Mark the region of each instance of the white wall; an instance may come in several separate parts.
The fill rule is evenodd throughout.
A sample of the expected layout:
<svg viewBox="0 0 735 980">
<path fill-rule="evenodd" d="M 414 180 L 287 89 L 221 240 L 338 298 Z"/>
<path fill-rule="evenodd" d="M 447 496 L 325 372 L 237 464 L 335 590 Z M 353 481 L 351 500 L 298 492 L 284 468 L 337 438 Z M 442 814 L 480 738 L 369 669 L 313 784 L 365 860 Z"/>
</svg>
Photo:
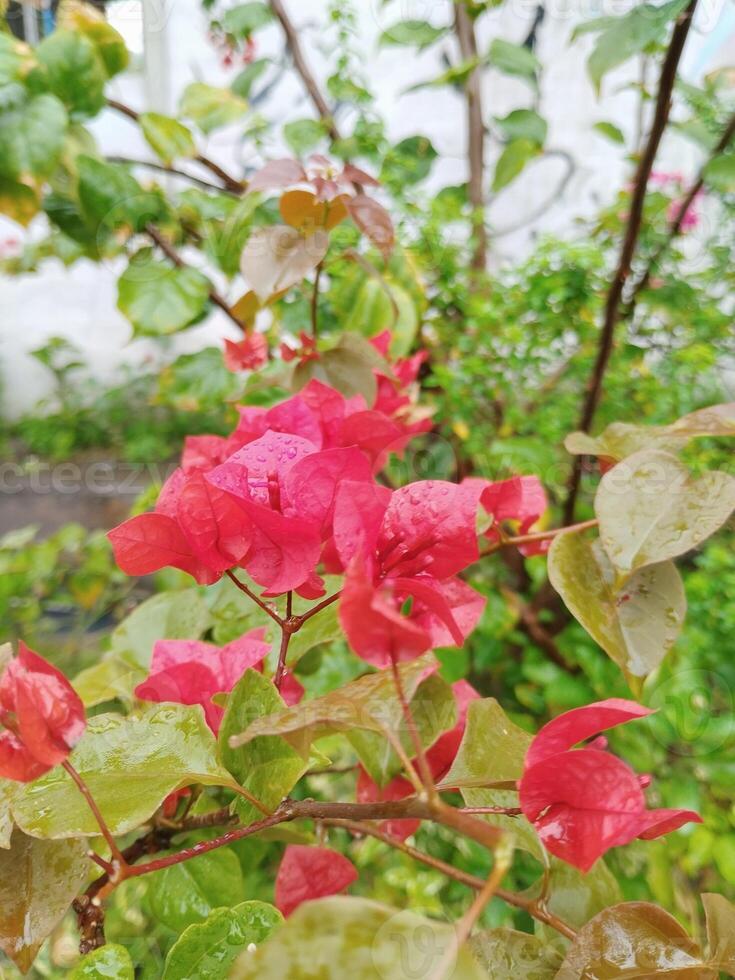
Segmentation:
<svg viewBox="0 0 735 980">
<path fill-rule="evenodd" d="M 598 100 L 586 75 L 584 45 L 568 46 L 573 25 L 597 15 L 622 12 L 629 0 L 547 0 L 547 16 L 538 33 L 538 54 L 545 67 L 539 109 L 549 122 L 548 146 L 571 153 L 577 165 L 572 180 L 537 222 L 493 240 L 494 263 L 524 254 L 539 231 L 567 232 L 577 217 L 592 214 L 625 181 L 629 169 L 622 151 L 590 129 L 597 120 L 612 120 L 632 140 L 636 129 L 635 98 L 624 86 L 638 75 L 636 64 L 606 76 L 602 98 Z M 0 280 L 0 364 L 4 413 L 26 412 L 49 388 L 48 373 L 27 354 L 51 336 L 62 335 L 81 345 L 98 376 L 113 378 L 120 362 L 138 364 L 161 355 L 150 341 L 130 341 L 130 326 L 115 308 L 115 278 L 119 268 L 80 262 L 70 269 L 50 260 L 39 275 Z M 357 0 L 361 25 L 354 45 L 364 52 L 381 113 L 389 120 L 391 138 L 398 139 L 420 132 L 429 135 L 441 155 L 433 179 L 437 186 L 465 179 L 463 100 L 450 89 L 429 89 L 401 96 L 410 85 L 441 72 L 440 52 L 456 53 L 451 38 L 421 55 L 404 48 L 377 49 L 376 40 L 382 30 L 399 19 L 420 16 L 441 24 L 446 0 Z M 173 110 L 180 91 L 193 79 L 225 84 L 238 69 L 225 73 L 206 37 L 206 22 L 198 0 L 147 0 L 147 75 L 128 74 L 115 83 L 116 95 L 139 109 L 152 103 L 161 111 Z M 735 54 L 735 8 L 725 0 L 710 0 L 702 5 L 684 57 L 682 73 L 691 82 L 732 61 Z M 502 232 L 522 221 L 553 195 L 563 166 L 558 158 L 539 161 L 488 208 L 491 227 Z M 324 30 L 326 6 L 321 0 L 287 0 L 315 74 L 323 76 L 331 38 Z M 536 0 L 510 0 L 483 20 L 481 50 L 496 36 L 522 42 L 533 17 Z M 144 158 L 148 151 L 132 123 L 108 111 L 92 127 L 106 152 Z M 483 92 L 487 113 L 496 116 L 533 103 L 528 86 L 493 71 L 486 74 Z M 236 126 L 207 140 L 205 151 L 235 171 L 260 163 L 249 146 L 241 144 Z M 311 107 L 292 73 L 279 84 L 267 106 L 268 116 L 285 120 L 311 115 Z M 233 333 L 233 328 L 219 311 L 202 325 L 175 338 L 171 350 L 189 352 Z M 656 169 L 692 173 L 699 163 L 695 146 L 673 134 L 666 138 Z M 136 45 L 142 43 L 139 13 L 124 0 L 114 10 L 114 19 Z M 276 24 L 262 33 L 259 54 L 276 53 L 282 44 Z M 21 235 L 23 231 L 6 223 L 0 226 L 0 237 Z M 268 153 L 282 150 L 275 141 Z"/>
</svg>

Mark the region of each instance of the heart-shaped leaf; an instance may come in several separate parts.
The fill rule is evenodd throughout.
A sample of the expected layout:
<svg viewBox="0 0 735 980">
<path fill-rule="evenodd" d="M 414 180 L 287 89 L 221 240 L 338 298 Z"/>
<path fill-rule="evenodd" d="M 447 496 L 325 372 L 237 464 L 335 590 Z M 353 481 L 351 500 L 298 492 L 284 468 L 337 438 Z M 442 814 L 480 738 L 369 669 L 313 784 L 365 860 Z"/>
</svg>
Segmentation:
<svg viewBox="0 0 735 980">
<path fill-rule="evenodd" d="M 41 945 L 63 916 L 78 893 L 89 871 L 85 842 L 77 839 L 59 841 L 34 839 L 15 830 L 9 850 L 0 850 L 0 948 L 24 973 L 29 970 Z"/>
<path fill-rule="evenodd" d="M 595 509 L 599 522 L 601 539 L 606 552 L 619 572 L 626 575 L 640 568 L 678 556 L 700 545 L 726 521 L 735 506 L 735 477 L 719 471 L 710 471 L 695 479 L 678 459 L 669 453 L 653 450 L 643 450 L 630 456 L 607 472 L 601 481 L 595 500 Z"/>
<path fill-rule="evenodd" d="M 126 717 L 116 714 L 101 714 L 89 720 L 87 731 L 70 756 L 70 761 L 86 782 L 113 834 L 125 833 L 146 821 L 173 791 L 194 784 L 233 786 L 235 782 L 217 759 L 215 742 L 201 708 L 166 703 L 153 705 Z M 30 835 L 53 838 L 99 835 L 99 829 L 84 799 L 64 769 L 57 767 L 33 783 L 27 784 L 11 805 L 17 825 Z"/>
<path fill-rule="evenodd" d="M 686 599 L 681 579 L 675 565 L 670 561 L 649 565 L 636 571 L 620 589 L 616 588 L 616 571 L 599 540 L 592 540 L 572 531 L 556 536 L 549 553 L 548 570 L 550 581 L 573 615 L 619 667 L 634 678 L 643 678 L 654 670 L 677 639 L 682 627 L 686 611 Z"/>
</svg>

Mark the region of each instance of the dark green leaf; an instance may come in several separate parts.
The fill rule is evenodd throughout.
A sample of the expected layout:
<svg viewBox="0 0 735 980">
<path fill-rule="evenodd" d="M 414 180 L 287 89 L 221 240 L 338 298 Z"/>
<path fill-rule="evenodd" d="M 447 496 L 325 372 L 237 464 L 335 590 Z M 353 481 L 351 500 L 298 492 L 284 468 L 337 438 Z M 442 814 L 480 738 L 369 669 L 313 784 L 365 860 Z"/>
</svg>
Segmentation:
<svg viewBox="0 0 735 980">
<path fill-rule="evenodd" d="M 64 30 L 57 30 L 42 41 L 35 50 L 40 68 L 29 77 L 29 81 L 34 87 L 48 90 L 65 104 L 73 116 L 87 117 L 96 115 L 105 104 L 104 88 L 107 78 L 107 69 L 94 43 L 82 34 Z"/>
<path fill-rule="evenodd" d="M 704 170 L 706 183 L 717 191 L 729 194 L 735 192 L 735 153 L 721 154 L 708 162 Z"/>
<path fill-rule="evenodd" d="M 225 848 L 220 848 L 153 873 L 150 877 L 147 898 L 151 912 L 155 919 L 178 933 L 195 923 L 202 923 L 215 909 L 239 903 L 245 900 L 243 877 L 239 860 L 234 852 Z"/>
</svg>

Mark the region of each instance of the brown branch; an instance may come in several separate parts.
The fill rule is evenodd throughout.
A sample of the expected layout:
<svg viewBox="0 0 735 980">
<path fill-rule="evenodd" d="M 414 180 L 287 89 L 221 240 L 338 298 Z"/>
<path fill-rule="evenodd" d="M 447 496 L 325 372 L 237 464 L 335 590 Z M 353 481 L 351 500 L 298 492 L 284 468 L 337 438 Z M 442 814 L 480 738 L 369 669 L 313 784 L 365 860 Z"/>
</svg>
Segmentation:
<svg viewBox="0 0 735 980">
<path fill-rule="evenodd" d="M 677 19 L 660 73 L 654 116 L 647 141 L 636 171 L 629 215 L 615 273 L 607 296 L 597 356 L 587 389 L 577 428 L 585 432 L 590 431 L 602 394 L 604 378 L 614 346 L 614 337 L 620 305 L 639 237 L 648 182 L 658 149 L 669 119 L 673 90 L 679 63 L 691 25 L 697 0 L 692 0 Z M 571 471 L 564 510 L 564 523 L 572 523 L 581 477 L 581 456 L 575 456 Z"/>
<path fill-rule="evenodd" d="M 175 248 L 162 234 L 154 224 L 148 223 L 145 228 L 147 234 L 166 256 L 175 265 L 180 268 L 186 267 L 186 263 Z M 235 315 L 226 300 L 212 287 L 209 292 L 209 299 L 224 312 L 229 318 L 245 335 L 248 331 L 247 324 Z"/>
<path fill-rule="evenodd" d="M 105 157 L 109 162 L 129 166 L 146 168 L 172 176 L 182 178 L 205 190 L 212 190 L 234 196 L 241 196 L 227 189 L 198 177 L 178 168 L 155 161 L 134 159 L 126 156 L 114 155 Z"/>
<path fill-rule="evenodd" d="M 481 84 L 482 74 L 479 65 L 471 71 L 465 86 L 467 121 L 467 151 L 469 171 L 468 194 L 472 212 L 472 224 L 474 245 L 471 263 L 474 270 L 485 270 L 487 262 L 487 233 L 485 223 L 485 169 L 484 154 L 485 132 L 483 113 Z M 472 61 L 478 59 L 478 52 L 474 25 L 465 0 L 455 0 L 455 30 L 463 61 Z"/>
<path fill-rule="evenodd" d="M 192 159 L 204 166 L 212 173 L 221 180 L 228 192 L 239 195 L 243 194 L 247 187 L 246 182 L 236 179 L 226 172 L 219 164 L 202 154 L 196 154 Z M 135 123 L 139 123 L 140 113 L 120 101 L 108 98 L 107 103 L 108 107 L 117 111 Z"/>
<path fill-rule="evenodd" d="M 269 5 L 271 10 L 280 23 L 286 39 L 286 43 L 295 67 L 302 81 L 321 120 L 325 123 L 330 137 L 334 141 L 339 140 L 341 135 L 334 120 L 333 115 L 304 56 L 298 34 L 290 18 L 282 0 L 269 0 Z"/>
<path fill-rule="evenodd" d="M 677 213 L 669 225 L 666 237 L 651 257 L 645 270 L 632 288 L 626 309 L 626 317 L 632 316 L 638 295 L 647 287 L 654 272 L 664 254 L 668 251 L 673 241 L 679 234 L 686 214 L 693 202 L 704 186 L 706 170 L 710 163 L 726 149 L 735 135 L 735 112 L 722 132 L 721 137 L 682 200 L 677 205 Z"/>
</svg>

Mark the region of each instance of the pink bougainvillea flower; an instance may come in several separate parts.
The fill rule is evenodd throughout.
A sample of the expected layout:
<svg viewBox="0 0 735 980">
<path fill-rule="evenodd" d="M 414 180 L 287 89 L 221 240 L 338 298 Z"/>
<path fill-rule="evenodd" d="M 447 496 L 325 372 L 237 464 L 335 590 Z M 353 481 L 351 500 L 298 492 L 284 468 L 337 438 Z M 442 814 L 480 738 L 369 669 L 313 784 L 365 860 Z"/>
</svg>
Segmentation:
<svg viewBox="0 0 735 980">
<path fill-rule="evenodd" d="M 498 526 L 505 521 L 518 522 L 517 533 L 522 535 L 528 533 L 544 513 L 548 506 L 545 490 L 536 476 L 516 476 L 506 480 L 487 483 L 481 497 L 482 506 L 494 520 L 484 535 L 492 542 L 499 540 Z M 521 545 L 519 549 L 526 557 L 546 552 L 550 544 L 549 540 Z"/>
<path fill-rule="evenodd" d="M 240 341 L 234 342 L 228 339 L 224 340 L 224 362 L 227 369 L 235 373 L 246 370 L 251 371 L 256 370 L 268 361 L 268 345 L 264 336 L 253 331 Z"/>
<path fill-rule="evenodd" d="M 84 709 L 81 701 L 64 675 L 21 642 L 18 649 L 18 656 L 7 663 L 0 679 L 0 777 L 23 782 L 34 780 L 65 760 L 84 732 L 86 724 Z"/>
<path fill-rule="evenodd" d="M 275 886 L 275 904 L 284 916 L 288 917 L 304 902 L 334 895 L 343 891 L 358 878 L 358 872 L 352 863 L 343 855 L 328 848 L 299 845 L 287 845 L 277 874 Z"/>
<path fill-rule="evenodd" d="M 442 734 L 426 753 L 426 758 L 435 783 L 440 783 L 449 771 L 459 749 L 465 731 L 468 708 L 471 702 L 480 698 L 478 693 L 467 681 L 461 680 L 452 685 L 458 711 L 458 719 L 456 725 L 450 730 Z M 361 803 L 399 801 L 413 795 L 415 791 L 410 781 L 402 776 L 397 776 L 384 787 L 380 788 L 360 765 L 356 789 L 357 801 Z M 403 841 L 416 832 L 420 824 L 420 819 L 393 819 L 381 823 L 381 829 L 391 836 Z"/>
<path fill-rule="evenodd" d="M 697 812 L 676 809 L 647 809 L 643 790 L 648 778 L 638 776 L 621 760 L 594 744 L 579 748 L 572 748 L 579 742 L 607 729 L 650 714 L 650 710 L 631 701 L 613 698 L 566 712 L 543 727 L 533 740 L 526 757 L 523 775 L 519 785 L 520 804 L 524 814 L 534 826 L 548 852 L 586 872 L 610 848 L 628 843 L 636 838 L 653 839 L 676 829 L 688 822 L 702 822 Z"/>
<path fill-rule="evenodd" d="M 250 631 L 227 645 L 219 647 L 204 642 L 185 640 L 160 640 L 155 644 L 148 678 L 136 687 L 135 694 L 142 700 L 202 706 L 209 727 L 217 734 L 224 712 L 223 708 L 213 703 L 212 698 L 217 693 L 229 693 L 248 668 L 260 668 L 271 646 L 264 640 L 264 630 L 259 628 Z"/>
<path fill-rule="evenodd" d="M 194 468 L 190 473 L 178 468 L 163 486 L 154 512 L 136 516 L 122 523 L 108 533 L 116 560 L 121 569 L 129 575 L 146 575 L 167 566 L 178 568 L 190 574 L 201 584 L 210 584 L 218 580 L 226 570 L 239 564 L 249 552 L 254 540 L 253 530 L 247 517 L 228 494 L 209 483 L 200 470 Z"/>
<path fill-rule="evenodd" d="M 208 481 L 219 490 L 230 495 L 246 514 L 252 527 L 252 549 L 243 564 L 253 579 L 274 595 L 294 588 L 309 597 L 315 597 L 315 569 L 320 557 L 322 542 L 331 536 L 336 490 L 343 480 L 372 482 L 372 469 L 366 456 L 356 447 L 321 450 L 305 438 L 268 430 L 262 437 L 246 445 L 207 475 Z"/>
<path fill-rule="evenodd" d="M 484 483 L 470 480 L 458 485 L 440 481 L 420 481 L 392 492 L 373 485 L 357 486 L 345 480 L 338 489 L 334 513 L 334 547 L 347 572 L 340 605 L 340 621 L 354 650 L 364 659 L 378 667 L 413 658 L 438 645 L 460 645 L 480 618 L 486 600 L 454 576 L 478 558 L 476 515 Z"/>
</svg>

